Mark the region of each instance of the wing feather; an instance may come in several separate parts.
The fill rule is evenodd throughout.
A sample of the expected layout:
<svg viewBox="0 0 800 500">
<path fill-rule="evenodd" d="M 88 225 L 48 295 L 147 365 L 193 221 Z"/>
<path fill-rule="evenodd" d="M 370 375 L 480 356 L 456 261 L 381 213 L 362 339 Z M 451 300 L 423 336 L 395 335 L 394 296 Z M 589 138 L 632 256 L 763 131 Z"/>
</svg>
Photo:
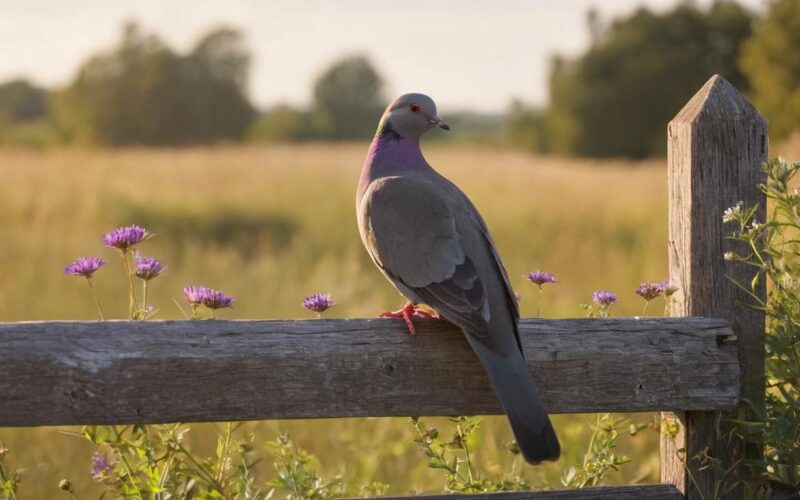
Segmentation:
<svg viewBox="0 0 800 500">
<path fill-rule="evenodd" d="M 464 252 L 453 212 L 446 202 L 447 192 L 433 183 L 420 179 L 405 177 L 386 177 L 373 182 L 364 195 L 363 208 L 362 237 L 372 258 L 401 291 L 408 289 L 445 318 L 473 335 L 484 336 L 489 334 L 490 309 L 486 291 L 473 261 Z"/>
</svg>

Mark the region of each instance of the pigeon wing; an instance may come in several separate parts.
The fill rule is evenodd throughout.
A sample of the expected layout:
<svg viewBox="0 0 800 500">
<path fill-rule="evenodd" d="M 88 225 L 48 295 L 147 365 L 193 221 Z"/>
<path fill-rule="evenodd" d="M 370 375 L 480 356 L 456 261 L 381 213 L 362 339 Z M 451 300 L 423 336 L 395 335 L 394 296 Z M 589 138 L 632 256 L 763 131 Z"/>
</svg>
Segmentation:
<svg viewBox="0 0 800 500">
<path fill-rule="evenodd" d="M 412 177 L 386 177 L 374 181 L 365 193 L 362 203 L 362 235 L 370 256 L 401 292 L 411 291 L 416 297 L 407 297 L 413 301 L 417 298 L 434 309 L 442 316 L 471 334 L 478 336 L 489 335 L 490 310 L 486 291 L 475 265 L 463 249 L 453 211 L 447 202 L 448 192 L 432 182 Z"/>
</svg>

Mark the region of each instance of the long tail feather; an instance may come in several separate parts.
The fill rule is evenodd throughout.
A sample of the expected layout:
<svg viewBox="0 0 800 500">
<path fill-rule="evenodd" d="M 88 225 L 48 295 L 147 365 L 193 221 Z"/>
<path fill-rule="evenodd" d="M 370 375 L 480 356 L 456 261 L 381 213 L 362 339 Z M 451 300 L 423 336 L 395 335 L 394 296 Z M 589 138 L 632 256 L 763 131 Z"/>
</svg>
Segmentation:
<svg viewBox="0 0 800 500">
<path fill-rule="evenodd" d="M 528 463 L 536 464 L 546 460 L 555 461 L 560 457 L 560 444 L 540 397 L 526 366 L 522 353 L 514 348 L 508 356 L 500 355 L 487 347 L 479 339 L 467 334 L 466 338 L 480 359 L 490 379 L 510 422 L 519 449 Z"/>
</svg>

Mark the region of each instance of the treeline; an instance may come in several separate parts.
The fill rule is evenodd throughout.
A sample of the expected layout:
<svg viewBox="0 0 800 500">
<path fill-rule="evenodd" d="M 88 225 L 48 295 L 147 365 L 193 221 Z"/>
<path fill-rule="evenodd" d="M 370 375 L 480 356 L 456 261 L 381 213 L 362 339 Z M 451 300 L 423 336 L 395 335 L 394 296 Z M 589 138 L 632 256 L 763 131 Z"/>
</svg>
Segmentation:
<svg viewBox="0 0 800 500">
<path fill-rule="evenodd" d="M 134 144 L 163 145 L 182 144 L 240 138 L 257 113 L 244 94 L 250 60 L 239 33 L 230 29 L 217 29 L 201 38 L 190 52 L 184 55 L 177 54 L 157 37 L 143 33 L 133 24 L 126 26 L 119 46 L 111 52 L 94 56 L 82 65 L 72 83 L 65 89 L 54 93 L 52 102 L 55 124 L 67 141 L 81 144 L 118 146 Z"/>
<path fill-rule="evenodd" d="M 514 145 L 537 152 L 598 157 L 622 156 L 638 158 L 665 153 L 666 124 L 712 74 L 719 73 L 750 97 L 754 103 L 769 119 L 771 138 L 780 139 L 800 128 L 800 0 L 773 0 L 763 20 L 734 2 L 718 1 L 704 11 L 688 1 L 661 15 L 642 8 L 628 17 L 605 24 L 594 11 L 587 18 L 592 41 L 590 49 L 575 59 L 553 57 L 549 80 L 549 103 L 546 108 L 536 109 L 515 101 L 509 111 L 509 139 Z"/>
<path fill-rule="evenodd" d="M 279 142 L 283 141 L 364 139 L 371 136 L 386 104 L 383 94 L 383 80 L 367 59 L 361 56 L 353 56 L 342 60 L 334 64 L 319 76 L 313 86 L 313 104 L 309 110 L 301 110 L 286 106 L 279 106 L 265 112 L 253 125 L 248 134 L 249 140 Z"/>
<path fill-rule="evenodd" d="M 319 77 L 314 86 L 314 102 L 310 110 L 297 110 L 283 106 L 260 113 L 249 100 L 246 90 L 251 57 L 240 32 L 230 28 L 215 29 L 200 38 L 187 54 L 178 54 L 157 36 L 145 33 L 134 23 L 124 27 L 121 39 L 114 49 L 93 56 L 81 65 L 71 83 L 62 89 L 51 91 L 37 87 L 22 79 L 0 84 L 0 144 L 44 145 L 59 142 L 92 146 L 114 146 L 143 145 L 156 146 L 201 144 L 249 139 L 269 141 L 322 139 L 335 140 L 369 137 L 384 107 L 381 78 L 364 57 L 347 58 L 335 64 Z"/>
<path fill-rule="evenodd" d="M 538 109 L 515 100 L 504 117 L 465 114 L 447 116 L 463 138 L 505 143 L 535 152 L 598 157 L 619 156 L 636 158 L 664 154 L 666 124 L 711 74 L 720 73 L 747 94 L 769 119 L 771 138 L 780 139 L 800 128 L 800 0 L 772 0 L 762 18 L 731 1 L 719 1 L 704 10 L 688 2 L 661 14 L 642 8 L 627 17 L 607 22 L 591 11 L 587 18 L 591 41 L 588 51 L 573 59 L 554 56 L 550 69 L 548 106 Z M 67 87 L 49 92 L 21 79 L 0 84 L 0 144 L 47 144 L 63 142 L 97 146 L 149 145 L 178 145 L 248 140 L 261 142 L 368 139 L 386 101 L 383 79 L 367 59 L 356 55 L 337 62 L 320 74 L 313 85 L 313 101 L 307 110 L 281 105 L 261 112 L 249 100 L 246 89 L 251 58 L 240 31 L 223 27 L 207 33 L 185 54 L 178 53 L 157 37 L 130 23 L 116 46 L 85 61 Z"/>
</svg>

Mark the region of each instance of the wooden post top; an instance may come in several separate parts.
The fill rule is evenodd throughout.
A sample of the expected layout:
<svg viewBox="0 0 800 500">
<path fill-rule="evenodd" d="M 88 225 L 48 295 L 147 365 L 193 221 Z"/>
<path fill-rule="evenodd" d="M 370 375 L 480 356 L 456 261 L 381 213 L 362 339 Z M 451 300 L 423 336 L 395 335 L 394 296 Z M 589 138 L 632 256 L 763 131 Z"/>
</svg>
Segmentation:
<svg viewBox="0 0 800 500">
<path fill-rule="evenodd" d="M 719 74 L 715 74 L 708 80 L 677 114 L 669 124 L 689 124 L 700 125 L 709 124 L 714 125 L 721 120 L 726 121 L 734 120 L 755 121 L 766 126 L 768 122 L 764 116 L 729 82 Z"/>
</svg>

